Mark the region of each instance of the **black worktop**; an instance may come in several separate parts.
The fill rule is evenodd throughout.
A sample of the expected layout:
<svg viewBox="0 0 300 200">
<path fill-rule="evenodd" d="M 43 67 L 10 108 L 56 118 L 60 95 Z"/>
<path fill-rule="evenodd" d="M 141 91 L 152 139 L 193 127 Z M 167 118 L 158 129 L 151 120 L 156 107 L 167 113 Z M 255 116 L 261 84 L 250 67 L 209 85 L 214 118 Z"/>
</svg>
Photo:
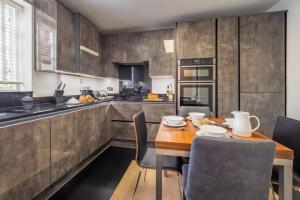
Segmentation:
<svg viewBox="0 0 300 200">
<path fill-rule="evenodd" d="M 58 104 L 49 103 L 35 104 L 29 104 L 21 106 L 9 107 L 1 108 L 0 111 L 0 127 L 10 125 L 16 123 L 22 122 L 32 118 L 41 116 L 42 115 L 53 115 L 61 112 L 68 111 L 72 109 L 78 109 L 82 107 L 90 106 L 95 105 L 102 103 L 114 101 L 119 102 L 145 103 L 156 103 L 154 104 L 169 103 L 171 104 L 175 102 L 161 101 L 140 101 L 134 100 L 136 101 L 127 100 L 125 101 L 121 99 L 107 99 L 105 100 L 99 100 L 94 102 L 86 103 L 82 103 L 74 105 Z"/>
</svg>

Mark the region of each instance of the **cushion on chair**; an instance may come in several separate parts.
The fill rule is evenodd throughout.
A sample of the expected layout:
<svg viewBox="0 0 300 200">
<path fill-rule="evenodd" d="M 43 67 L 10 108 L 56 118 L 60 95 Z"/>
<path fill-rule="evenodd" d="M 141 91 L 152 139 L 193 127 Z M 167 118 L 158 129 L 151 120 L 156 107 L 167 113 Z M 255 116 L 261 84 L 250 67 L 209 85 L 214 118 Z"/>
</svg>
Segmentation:
<svg viewBox="0 0 300 200">
<path fill-rule="evenodd" d="M 147 148 L 146 152 L 144 156 L 141 161 L 140 165 L 143 167 L 147 168 L 151 168 L 155 169 L 156 167 L 156 150 L 153 148 Z M 178 170 L 180 166 L 179 158 L 178 157 L 170 156 L 163 156 L 162 161 L 162 167 L 163 169 L 167 169 Z"/>
</svg>

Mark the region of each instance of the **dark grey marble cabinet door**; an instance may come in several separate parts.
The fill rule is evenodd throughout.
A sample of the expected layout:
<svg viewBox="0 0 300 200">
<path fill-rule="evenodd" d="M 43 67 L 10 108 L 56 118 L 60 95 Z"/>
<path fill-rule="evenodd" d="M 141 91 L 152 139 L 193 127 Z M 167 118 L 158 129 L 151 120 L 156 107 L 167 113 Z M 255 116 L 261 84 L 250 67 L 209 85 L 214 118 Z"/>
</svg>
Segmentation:
<svg viewBox="0 0 300 200">
<path fill-rule="evenodd" d="M 80 32 L 80 46 L 82 46 L 86 47 L 91 50 L 98 53 L 99 55 L 99 34 L 97 28 L 90 22 L 85 18 L 81 15 L 79 20 Z M 97 56 L 83 50 L 80 50 L 80 73 L 85 74 L 94 75 L 98 75 L 99 71 L 99 56 Z"/>
<path fill-rule="evenodd" d="M 111 77 L 118 78 L 119 76 L 118 71 L 118 67 L 114 64 L 113 63 L 113 45 L 115 44 L 116 36 L 117 35 L 105 35 L 101 37 L 102 45 L 102 60 L 100 68 L 100 76 L 105 77 Z"/>
<path fill-rule="evenodd" d="M 218 117 L 231 117 L 231 111 L 238 110 L 238 103 L 239 93 L 238 86 L 239 82 L 238 81 L 239 77 L 238 70 L 239 63 L 238 56 L 238 17 L 228 17 L 224 18 L 219 18 L 218 21 L 218 56 L 217 61 L 218 59 Z"/>
<path fill-rule="evenodd" d="M 108 105 L 102 105 L 98 108 L 99 116 L 99 130 L 98 143 L 98 147 L 100 147 L 110 141 L 111 137 L 111 107 L 108 103 Z"/>
<path fill-rule="evenodd" d="M 141 32 L 131 33 L 129 34 L 128 45 L 127 57 L 128 61 L 133 61 L 131 62 L 140 61 L 148 61 L 151 57 L 155 44 L 155 39 L 157 32 L 158 31 L 149 31 L 145 32 Z"/>
<path fill-rule="evenodd" d="M 55 19 L 57 19 L 57 4 L 56 0 L 31 0 L 34 1 L 35 7 L 41 11 L 45 14 Z"/>
<path fill-rule="evenodd" d="M 0 199 L 31 199 L 50 185 L 50 120 L 48 119 L 36 121 L 5 128 L 0 128 L 0 152 L 0 195 Z"/>
<path fill-rule="evenodd" d="M 150 122 L 159 123 L 162 121 L 163 116 L 174 115 L 176 115 L 176 108 L 175 104 L 156 104 L 144 103 L 146 104 L 141 104 L 141 108 L 145 113 L 146 122 Z"/>
<path fill-rule="evenodd" d="M 127 61 L 127 52 L 128 42 L 129 34 L 128 33 L 125 33 L 121 34 L 117 34 L 115 35 L 115 39 L 113 41 L 113 62 L 123 61 Z"/>
<path fill-rule="evenodd" d="M 57 33 L 58 35 L 57 40 L 58 38 L 57 45 L 57 59 L 58 57 L 57 64 L 57 69 L 63 71 L 70 72 L 74 72 L 75 58 L 75 49 L 74 32 L 73 13 L 63 5 L 60 3 L 58 3 L 58 21 L 57 23 L 58 27 Z"/>
<path fill-rule="evenodd" d="M 240 48 L 241 92 L 285 92 L 285 12 L 277 12 L 275 13 L 268 13 L 251 16 L 244 16 L 240 18 Z"/>
<path fill-rule="evenodd" d="M 164 30 L 157 31 L 155 35 L 154 34 L 153 48 L 151 51 L 151 53 L 149 65 L 149 72 L 150 76 L 175 76 L 176 72 L 176 63 L 175 52 L 171 53 L 167 53 L 165 49 L 164 42 L 164 40 L 173 40 L 175 44 L 175 33 L 174 29 L 166 29 Z"/>
<path fill-rule="evenodd" d="M 216 33 L 216 19 L 210 19 L 208 20 L 204 20 L 192 22 L 178 23 L 177 26 L 177 55 L 178 59 L 189 58 L 199 58 L 216 57 L 216 47 L 215 49 L 216 39 L 215 35 Z"/>
<path fill-rule="evenodd" d="M 114 102 L 111 104 L 112 114 L 112 120 L 125 121 L 133 121 L 133 115 L 140 111 L 141 111 L 141 105 L 137 103 L 119 102 Z"/>
<path fill-rule="evenodd" d="M 268 13 L 251 16 L 245 16 L 240 18 L 240 82 L 241 92 L 240 97 L 241 105 L 241 109 L 249 112 L 254 115 L 258 115 L 262 122 L 260 130 L 271 137 L 277 116 L 281 115 L 285 115 L 285 33 L 285 12 L 276 12 L 274 13 Z"/>
</svg>

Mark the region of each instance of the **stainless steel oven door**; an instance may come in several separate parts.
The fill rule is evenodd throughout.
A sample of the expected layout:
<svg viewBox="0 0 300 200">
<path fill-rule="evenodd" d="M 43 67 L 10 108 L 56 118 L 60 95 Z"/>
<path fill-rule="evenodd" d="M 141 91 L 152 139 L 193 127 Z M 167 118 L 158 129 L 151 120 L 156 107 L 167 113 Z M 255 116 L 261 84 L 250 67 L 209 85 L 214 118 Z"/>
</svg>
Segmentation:
<svg viewBox="0 0 300 200">
<path fill-rule="evenodd" d="M 201 66 L 197 65 L 199 66 L 180 66 L 178 69 L 178 80 L 181 81 L 187 82 L 203 81 L 214 81 L 215 79 L 215 66 L 213 65 L 207 65 Z"/>
<path fill-rule="evenodd" d="M 208 83 L 189 83 L 179 82 L 178 85 L 178 103 L 179 107 L 182 106 L 207 106 L 210 108 L 211 112 L 215 112 L 215 84 L 214 82 Z"/>
</svg>

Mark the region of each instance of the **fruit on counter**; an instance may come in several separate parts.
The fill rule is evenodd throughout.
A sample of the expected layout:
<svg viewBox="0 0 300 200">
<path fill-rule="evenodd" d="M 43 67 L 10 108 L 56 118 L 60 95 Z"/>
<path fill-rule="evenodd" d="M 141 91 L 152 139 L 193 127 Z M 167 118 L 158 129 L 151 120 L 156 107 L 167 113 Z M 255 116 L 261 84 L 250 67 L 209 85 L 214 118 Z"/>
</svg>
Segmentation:
<svg viewBox="0 0 300 200">
<path fill-rule="evenodd" d="M 90 95 L 86 95 L 88 96 L 81 95 L 79 99 L 79 100 L 81 103 L 86 102 L 93 102 L 94 100 L 94 98 Z"/>
<path fill-rule="evenodd" d="M 154 100 L 159 99 L 159 95 L 155 93 L 149 93 L 148 96 L 148 100 Z"/>
</svg>

